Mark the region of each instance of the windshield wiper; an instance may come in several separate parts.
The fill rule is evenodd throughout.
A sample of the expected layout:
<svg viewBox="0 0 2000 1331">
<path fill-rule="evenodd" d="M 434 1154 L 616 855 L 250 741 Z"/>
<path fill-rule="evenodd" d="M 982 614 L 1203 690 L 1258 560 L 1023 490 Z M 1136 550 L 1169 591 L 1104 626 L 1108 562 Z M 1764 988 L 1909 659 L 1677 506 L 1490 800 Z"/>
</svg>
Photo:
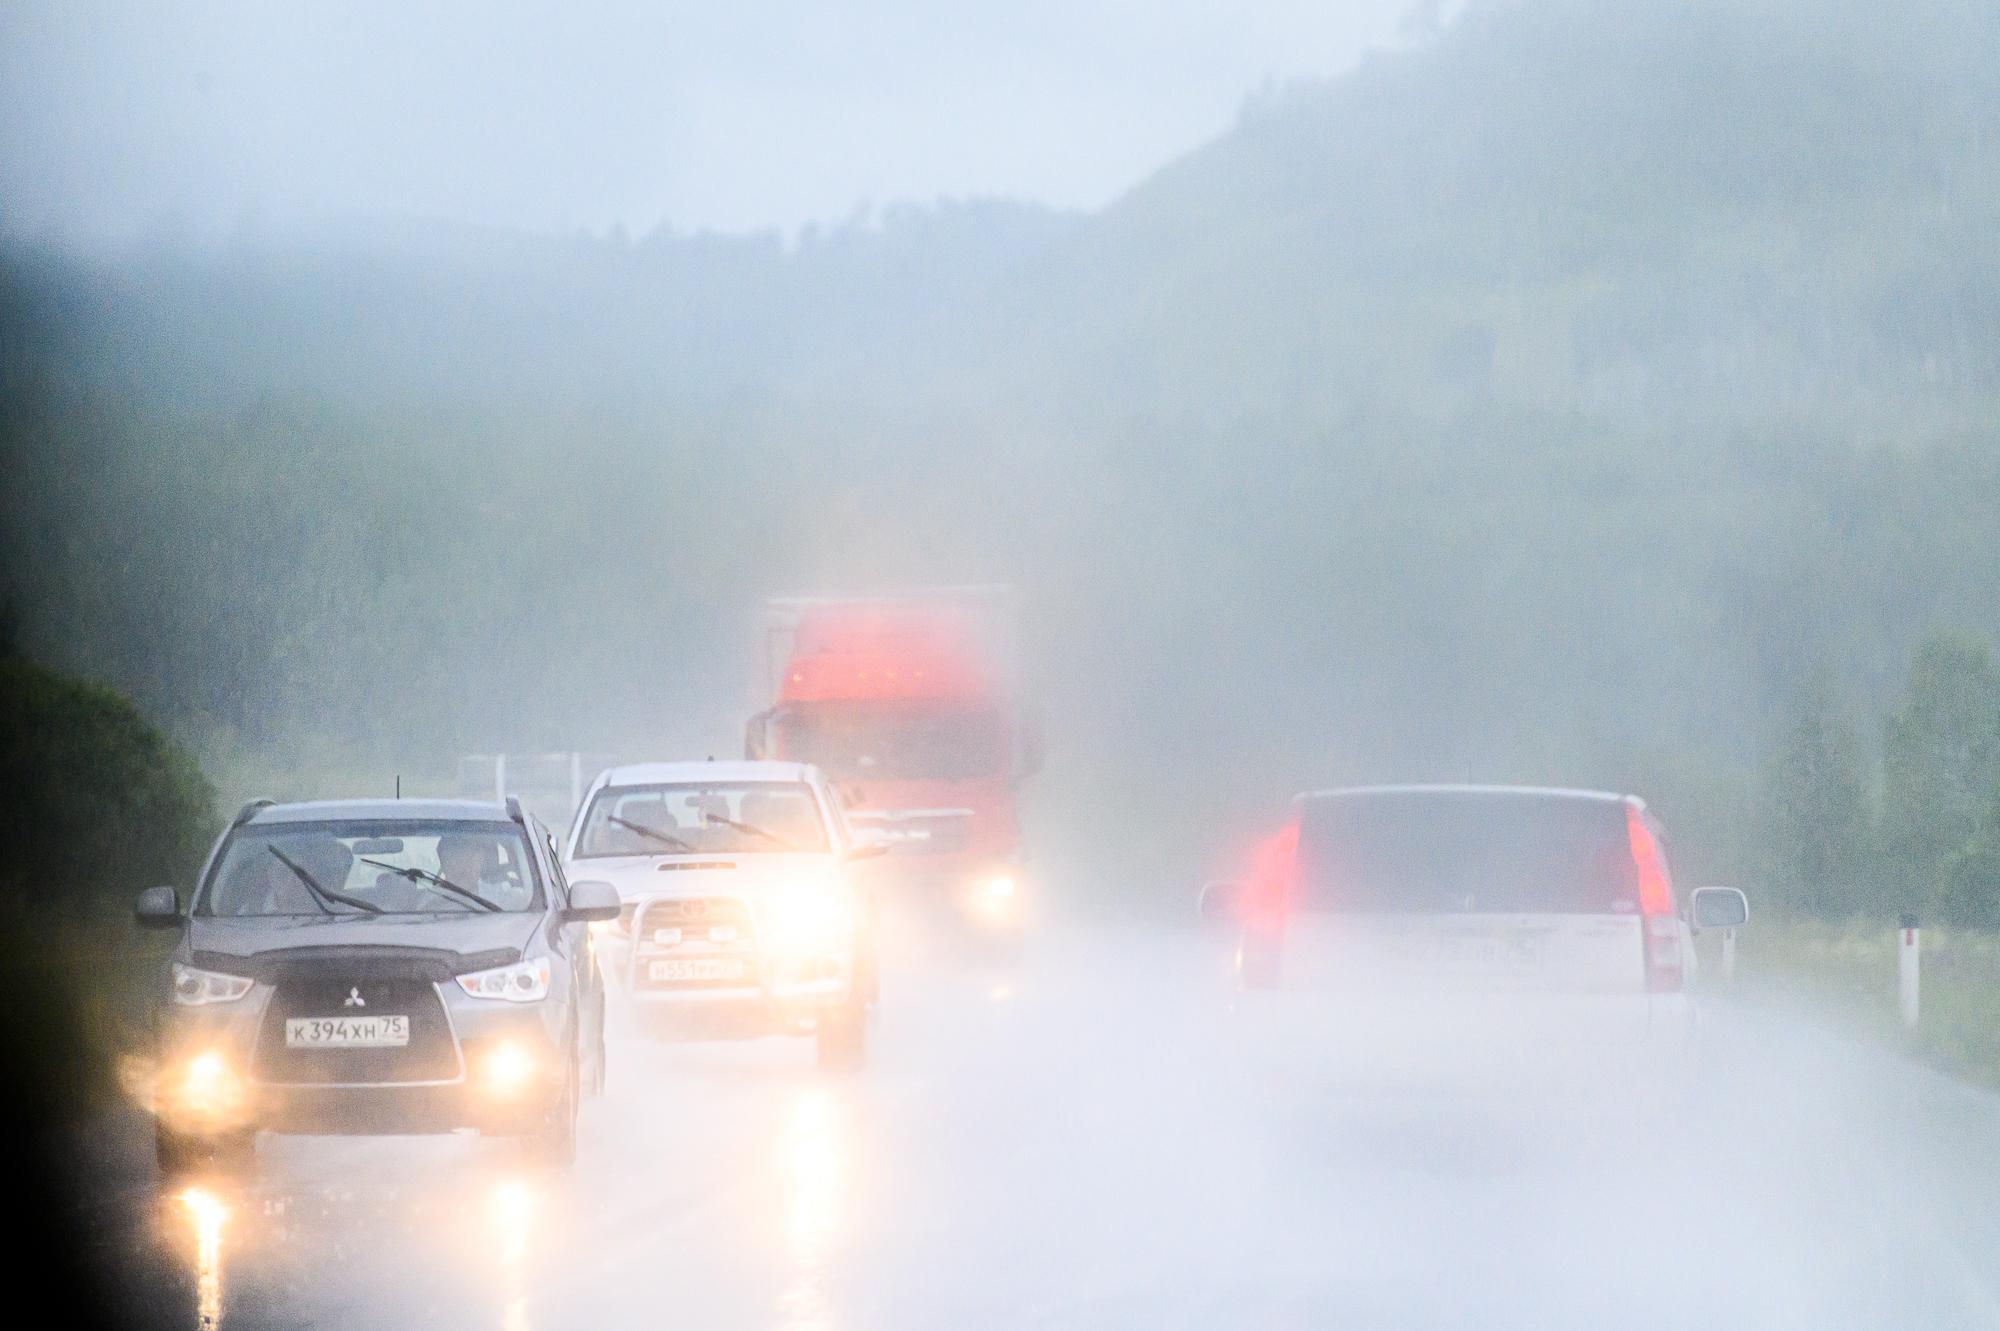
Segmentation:
<svg viewBox="0 0 2000 1331">
<path fill-rule="evenodd" d="M 384 869 L 409 881 L 440 889 L 490 912 L 497 912 L 503 909 L 499 904 L 470 889 L 464 887 L 441 876 L 414 866 L 400 866 L 367 857 L 359 857 L 362 863 Z"/>
<path fill-rule="evenodd" d="M 608 815 L 606 820 L 643 836 L 683 851 L 693 852 L 696 847 L 675 836 L 615 815 Z"/>
<path fill-rule="evenodd" d="M 326 906 L 329 901 L 341 903 L 362 911 L 378 915 L 383 913 L 382 909 L 374 903 L 331 890 L 318 883 L 303 867 L 279 850 L 274 844 L 266 848 L 299 878 L 313 896 L 316 904 L 327 914 L 336 914 Z"/>
<path fill-rule="evenodd" d="M 796 851 L 800 848 L 783 837 L 754 825 L 719 815 L 710 813 L 704 815 L 704 821 L 723 825 L 750 835 L 760 837 L 784 850 Z"/>
</svg>

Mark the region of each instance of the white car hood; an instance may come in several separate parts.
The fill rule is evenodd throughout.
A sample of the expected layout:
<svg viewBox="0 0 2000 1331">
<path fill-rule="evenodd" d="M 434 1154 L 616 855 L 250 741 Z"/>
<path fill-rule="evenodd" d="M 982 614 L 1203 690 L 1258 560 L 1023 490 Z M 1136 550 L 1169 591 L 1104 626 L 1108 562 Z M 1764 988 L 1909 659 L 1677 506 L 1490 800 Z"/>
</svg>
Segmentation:
<svg viewBox="0 0 2000 1331">
<path fill-rule="evenodd" d="M 582 857 L 565 863 L 565 873 L 572 885 L 586 881 L 610 882 L 625 903 L 652 896 L 689 897 L 732 895 L 759 897 L 807 882 L 823 882 L 836 871 L 837 861 L 829 853 L 796 853 L 759 852 L 733 855 L 688 854 Z"/>
</svg>

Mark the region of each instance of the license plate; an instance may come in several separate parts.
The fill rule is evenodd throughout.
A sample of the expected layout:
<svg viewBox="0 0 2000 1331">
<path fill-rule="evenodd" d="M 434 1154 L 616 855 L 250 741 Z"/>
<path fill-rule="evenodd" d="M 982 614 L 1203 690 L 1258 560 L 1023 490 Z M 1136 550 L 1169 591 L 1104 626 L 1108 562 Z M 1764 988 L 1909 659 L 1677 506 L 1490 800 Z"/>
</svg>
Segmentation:
<svg viewBox="0 0 2000 1331">
<path fill-rule="evenodd" d="M 739 959 L 684 959 L 654 960 L 649 963 L 648 977 L 654 981 L 723 980 L 743 978 L 745 972 L 745 962 Z"/>
<path fill-rule="evenodd" d="M 1404 963 L 1423 969 L 1511 973 L 1525 973 L 1540 970 L 1543 960 L 1542 939 L 1529 935 L 1473 936 L 1436 935 L 1405 940 L 1399 950 Z"/>
<path fill-rule="evenodd" d="M 286 1045 L 290 1048 L 374 1048 L 406 1046 L 410 1040 L 407 1015 L 381 1015 L 366 1017 L 318 1018 L 287 1018 L 285 1029 Z"/>
</svg>

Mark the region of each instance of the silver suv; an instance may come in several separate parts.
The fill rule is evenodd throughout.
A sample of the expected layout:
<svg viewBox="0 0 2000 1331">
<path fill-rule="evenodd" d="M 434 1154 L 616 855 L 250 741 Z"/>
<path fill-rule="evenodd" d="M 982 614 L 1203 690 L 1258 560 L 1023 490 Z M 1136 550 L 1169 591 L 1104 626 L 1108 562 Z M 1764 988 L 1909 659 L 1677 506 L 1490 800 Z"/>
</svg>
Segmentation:
<svg viewBox="0 0 2000 1331">
<path fill-rule="evenodd" d="M 587 924 L 619 913 L 615 893 L 594 884 L 570 892 L 548 832 L 511 798 L 505 805 L 458 801 L 380 800 L 246 805 L 217 841 L 184 912 L 174 887 L 152 887 L 137 902 L 140 924 L 179 931 L 158 1021 L 157 1147 L 164 1171 L 247 1154 L 257 1130 L 318 1134 L 437 1132 L 465 1128 L 526 1138 L 540 1155 L 560 1164 L 573 1159 L 578 1096 L 601 1089 L 604 1077 L 604 994 Z"/>
</svg>

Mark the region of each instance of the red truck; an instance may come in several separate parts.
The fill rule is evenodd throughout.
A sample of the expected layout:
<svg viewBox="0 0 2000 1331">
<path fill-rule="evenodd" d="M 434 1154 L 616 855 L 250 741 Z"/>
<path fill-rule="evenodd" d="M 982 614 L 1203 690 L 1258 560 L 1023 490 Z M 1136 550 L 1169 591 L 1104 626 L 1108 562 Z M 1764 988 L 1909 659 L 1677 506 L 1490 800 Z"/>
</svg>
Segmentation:
<svg viewBox="0 0 2000 1331">
<path fill-rule="evenodd" d="M 1018 785 L 1040 765 L 1038 733 L 1020 699 L 1014 600 L 1005 588 L 953 588 L 890 595 L 785 597 L 767 602 L 766 648 L 774 704 L 751 719 L 745 739 L 748 756 L 813 763 L 835 783 L 853 827 L 888 847 L 877 873 L 891 915 L 946 923 L 1005 944 L 1020 939 L 1029 905 L 1016 796 Z"/>
</svg>

